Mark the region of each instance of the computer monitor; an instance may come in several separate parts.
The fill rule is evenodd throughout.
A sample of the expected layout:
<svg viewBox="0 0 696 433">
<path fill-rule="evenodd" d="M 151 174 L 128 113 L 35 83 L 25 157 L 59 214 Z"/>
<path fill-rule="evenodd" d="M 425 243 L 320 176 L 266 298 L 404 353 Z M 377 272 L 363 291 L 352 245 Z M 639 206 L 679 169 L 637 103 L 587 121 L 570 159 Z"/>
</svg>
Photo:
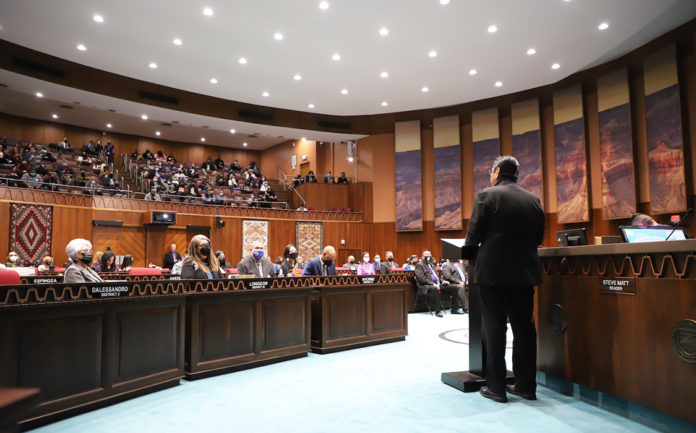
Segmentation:
<svg viewBox="0 0 696 433">
<path fill-rule="evenodd" d="M 586 232 L 586 228 L 579 228 L 577 229 L 573 229 L 561 231 L 557 231 L 557 238 L 558 246 L 579 246 L 588 244 L 587 239 Z"/>
<path fill-rule="evenodd" d="M 679 227 L 675 228 L 671 226 L 661 225 L 656 226 L 620 226 L 620 229 L 625 242 L 630 243 L 651 242 L 674 241 L 687 239 L 686 234 L 683 227 Z"/>
</svg>

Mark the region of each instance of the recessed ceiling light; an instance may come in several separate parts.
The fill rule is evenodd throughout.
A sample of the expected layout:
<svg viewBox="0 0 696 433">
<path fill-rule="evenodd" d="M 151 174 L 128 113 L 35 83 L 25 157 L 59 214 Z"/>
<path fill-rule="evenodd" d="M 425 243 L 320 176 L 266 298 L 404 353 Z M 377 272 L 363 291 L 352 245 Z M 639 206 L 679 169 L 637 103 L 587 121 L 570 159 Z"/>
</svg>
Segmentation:
<svg viewBox="0 0 696 433">
<path fill-rule="evenodd" d="M 340 54 L 336 53 L 335 52 L 332 56 L 332 60 L 336 61 L 340 61 L 341 59 L 341 58 Z"/>
<path fill-rule="evenodd" d="M 182 40 L 178 38 L 174 38 L 172 42 L 174 45 L 181 46 L 182 44 Z"/>
<path fill-rule="evenodd" d="M 209 7 L 205 7 L 203 10 L 203 14 L 206 16 L 213 16 L 214 13 L 212 8 Z"/>
<path fill-rule="evenodd" d="M 301 137 L 301 141 L 306 141 L 306 137 Z"/>
<path fill-rule="evenodd" d="M 497 81 L 494 83 L 495 87 L 502 87 L 503 83 L 501 81 Z"/>
<path fill-rule="evenodd" d="M 532 48 L 529 48 L 527 51 L 527 55 L 530 55 L 531 56 L 536 54 L 536 49 Z"/>
<path fill-rule="evenodd" d="M 425 86 L 421 88 L 421 92 L 425 93 L 429 92 L 429 88 L 426 86 Z"/>
<path fill-rule="evenodd" d="M 106 126 L 108 128 L 112 128 L 112 124 L 111 123 L 107 123 Z"/>
<path fill-rule="evenodd" d="M 215 78 L 211 78 L 210 81 L 211 84 L 217 84 L 218 82 L 219 81 Z"/>
<path fill-rule="evenodd" d="M 78 44 L 76 48 L 81 51 L 86 51 L 86 49 L 87 49 L 85 45 L 80 43 L 81 44 Z"/>
<path fill-rule="evenodd" d="M 551 68 L 554 70 L 556 70 L 560 68 L 560 64 L 559 63 L 556 63 L 552 64 Z"/>
<path fill-rule="evenodd" d="M 300 74 L 295 74 L 293 77 L 294 80 L 299 81 L 303 78 L 302 77 Z"/>
<path fill-rule="evenodd" d="M 353 157 L 349 157 L 346 159 L 350 162 L 353 162 L 354 160 L 354 158 Z"/>
<path fill-rule="evenodd" d="M 381 104 L 382 107 L 386 107 L 388 106 L 388 102 L 386 101 L 382 101 Z"/>
<path fill-rule="evenodd" d="M 440 0 L 440 4 L 443 5 L 448 5 L 450 2 L 450 0 Z"/>
<path fill-rule="evenodd" d="M 142 120 L 148 120 L 148 115 L 144 114 L 142 114 L 141 117 Z"/>
<path fill-rule="evenodd" d="M 389 77 L 389 73 L 385 71 L 384 71 L 380 73 L 380 77 L 383 78 L 387 78 Z"/>
<path fill-rule="evenodd" d="M 240 57 L 238 61 L 239 63 L 244 65 L 245 63 L 246 65 L 248 61 L 247 60 L 245 57 Z"/>
<path fill-rule="evenodd" d="M 389 30 L 385 27 L 381 27 L 383 28 L 380 28 L 379 33 L 381 36 L 387 36 L 389 34 Z"/>
<path fill-rule="evenodd" d="M 52 118 L 54 119 L 58 119 L 59 116 L 56 114 L 52 114 Z"/>
<path fill-rule="evenodd" d="M 488 32 L 490 33 L 494 33 L 498 31 L 498 29 L 496 25 L 492 25 L 488 27 Z"/>
<path fill-rule="evenodd" d="M 236 132 L 236 130 L 234 129 L 230 129 L 230 133 L 233 134 L 237 133 Z"/>
<path fill-rule="evenodd" d="M 149 66 L 149 68 L 153 69 L 157 69 L 158 65 L 154 62 L 150 62 L 148 66 Z"/>
<path fill-rule="evenodd" d="M 347 89 L 343 89 L 339 92 L 343 95 L 347 95 L 348 94 L 348 90 Z"/>
<path fill-rule="evenodd" d="M 605 30 L 609 28 L 609 24 L 605 22 L 598 24 L 598 29 L 601 30 Z"/>
<path fill-rule="evenodd" d="M 104 19 L 102 15 L 96 14 L 94 16 L 93 14 L 93 19 L 95 22 L 102 23 L 104 22 Z"/>
<path fill-rule="evenodd" d="M 321 1 L 318 5 L 318 7 L 322 10 L 327 10 L 329 7 L 329 2 L 327 1 Z"/>
<path fill-rule="evenodd" d="M 41 92 L 37 92 L 36 91 L 35 96 L 39 98 L 43 98 L 44 96 L 45 95 Z"/>
<path fill-rule="evenodd" d="M 161 134 L 161 132 L 159 131 L 155 131 L 155 135 L 158 136 L 162 135 Z"/>
<path fill-rule="evenodd" d="M 268 97 L 270 96 L 269 92 L 265 91 L 262 94 L 262 96 L 267 98 Z"/>
<path fill-rule="evenodd" d="M 434 50 L 430 50 L 428 54 L 428 56 L 432 58 L 436 57 L 438 53 Z"/>
<path fill-rule="evenodd" d="M 273 37 L 275 38 L 273 39 L 280 41 L 284 39 L 284 37 L 282 33 L 278 32 L 276 32 Z"/>
<path fill-rule="evenodd" d="M 205 137 L 201 137 L 200 141 L 203 142 L 207 141 L 206 140 Z"/>
<path fill-rule="evenodd" d="M 248 143 L 247 142 L 243 142 L 243 146 L 246 147 L 248 146 Z"/>
<path fill-rule="evenodd" d="M 470 69 L 468 73 L 469 73 L 469 75 L 473 76 L 477 74 L 477 70 L 475 69 Z"/>
<path fill-rule="evenodd" d="M 309 105 L 308 103 L 308 108 L 311 109 L 315 108 L 315 105 L 311 103 Z"/>
</svg>

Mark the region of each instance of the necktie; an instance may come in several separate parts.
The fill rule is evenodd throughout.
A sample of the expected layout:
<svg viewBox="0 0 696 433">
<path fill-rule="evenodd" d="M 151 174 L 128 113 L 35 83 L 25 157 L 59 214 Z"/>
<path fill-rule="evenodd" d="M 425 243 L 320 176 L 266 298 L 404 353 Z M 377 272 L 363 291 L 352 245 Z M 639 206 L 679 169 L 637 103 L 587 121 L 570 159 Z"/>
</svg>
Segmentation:
<svg viewBox="0 0 696 433">
<path fill-rule="evenodd" d="M 430 272 L 432 277 L 432 281 L 435 283 L 439 282 L 438 281 L 438 279 L 437 275 L 431 266 L 428 264 L 427 266 Z"/>
<path fill-rule="evenodd" d="M 465 282 L 466 280 L 465 274 L 458 263 L 455 263 L 455 267 L 457 270 L 460 276 L 462 282 Z"/>
</svg>

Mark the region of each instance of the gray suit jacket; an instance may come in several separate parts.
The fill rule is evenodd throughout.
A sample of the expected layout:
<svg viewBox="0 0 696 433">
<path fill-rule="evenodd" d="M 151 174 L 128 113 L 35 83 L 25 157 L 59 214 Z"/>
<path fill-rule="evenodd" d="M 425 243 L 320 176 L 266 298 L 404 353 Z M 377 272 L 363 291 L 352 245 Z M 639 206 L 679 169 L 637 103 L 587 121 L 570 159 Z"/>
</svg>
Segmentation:
<svg viewBox="0 0 696 433">
<path fill-rule="evenodd" d="M 441 271 L 444 279 L 445 280 L 453 284 L 462 284 L 463 282 L 461 276 L 455 266 L 455 263 L 451 262 L 447 262 L 443 264 Z M 465 272 L 464 267 L 459 265 L 463 272 Z"/>
<path fill-rule="evenodd" d="M 78 264 L 75 263 L 68 267 L 64 274 L 64 283 L 84 283 L 101 282 L 103 281 L 96 271 L 90 268 L 83 268 Z"/>
<path fill-rule="evenodd" d="M 263 275 L 260 275 L 259 272 L 256 259 L 252 255 L 248 255 L 239 262 L 236 267 L 239 275 L 253 275 L 258 278 L 271 278 L 276 276 L 273 264 L 265 257 L 261 260 Z"/>
</svg>

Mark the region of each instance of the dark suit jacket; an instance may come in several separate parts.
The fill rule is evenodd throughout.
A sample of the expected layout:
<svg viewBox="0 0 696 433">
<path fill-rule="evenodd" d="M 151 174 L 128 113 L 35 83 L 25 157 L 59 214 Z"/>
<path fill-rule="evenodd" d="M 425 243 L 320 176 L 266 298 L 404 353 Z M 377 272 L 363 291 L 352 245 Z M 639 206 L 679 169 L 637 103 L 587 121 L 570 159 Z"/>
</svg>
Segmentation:
<svg viewBox="0 0 696 433">
<path fill-rule="evenodd" d="M 473 272 L 473 282 L 483 285 L 536 285 L 541 283 L 541 271 L 537 248 L 543 241 L 544 229 L 544 214 L 538 198 L 518 185 L 513 180 L 503 178 L 495 186 L 485 189 L 477 194 L 468 228 L 466 246 L 475 246 L 480 244 Z"/>
<path fill-rule="evenodd" d="M 432 274 L 423 261 L 419 261 L 415 267 L 415 275 L 416 283 L 418 290 L 422 293 L 427 293 L 428 289 L 432 287 L 436 284 L 432 279 Z M 431 263 L 431 266 L 437 275 L 436 265 Z M 440 283 L 439 276 L 438 278 L 438 284 Z"/>
<path fill-rule="evenodd" d="M 441 271 L 443 279 L 453 284 L 462 284 L 463 282 L 462 278 L 458 271 L 453 262 L 447 262 L 443 264 Z M 459 265 L 462 272 L 466 272 L 463 266 Z"/>
<path fill-rule="evenodd" d="M 324 183 L 331 183 L 331 184 L 335 183 L 334 177 L 332 176 L 325 175 L 324 178 Z"/>
<path fill-rule="evenodd" d="M 239 262 L 236 267 L 239 275 L 253 275 L 257 278 L 271 278 L 276 276 L 275 270 L 273 264 L 268 259 L 264 257 L 261 261 L 263 274 L 260 276 L 257 264 L 257 260 L 252 255 L 248 255 Z"/>
<path fill-rule="evenodd" d="M 207 274 L 195 265 L 191 259 L 187 258 L 182 265 L 181 274 L 181 279 L 208 279 Z M 222 274 L 218 271 L 219 272 L 212 272 L 213 279 L 220 279 Z"/>
<path fill-rule="evenodd" d="M 177 252 L 173 253 L 170 251 L 165 255 L 163 267 L 171 270 L 175 262 L 176 261 L 181 260 L 181 255 Z"/>
<path fill-rule="evenodd" d="M 303 270 L 302 276 L 308 276 L 315 275 L 322 276 L 322 267 L 321 256 L 317 257 L 312 259 L 307 262 Z M 337 275 L 334 262 L 327 268 L 327 275 Z"/>
</svg>

